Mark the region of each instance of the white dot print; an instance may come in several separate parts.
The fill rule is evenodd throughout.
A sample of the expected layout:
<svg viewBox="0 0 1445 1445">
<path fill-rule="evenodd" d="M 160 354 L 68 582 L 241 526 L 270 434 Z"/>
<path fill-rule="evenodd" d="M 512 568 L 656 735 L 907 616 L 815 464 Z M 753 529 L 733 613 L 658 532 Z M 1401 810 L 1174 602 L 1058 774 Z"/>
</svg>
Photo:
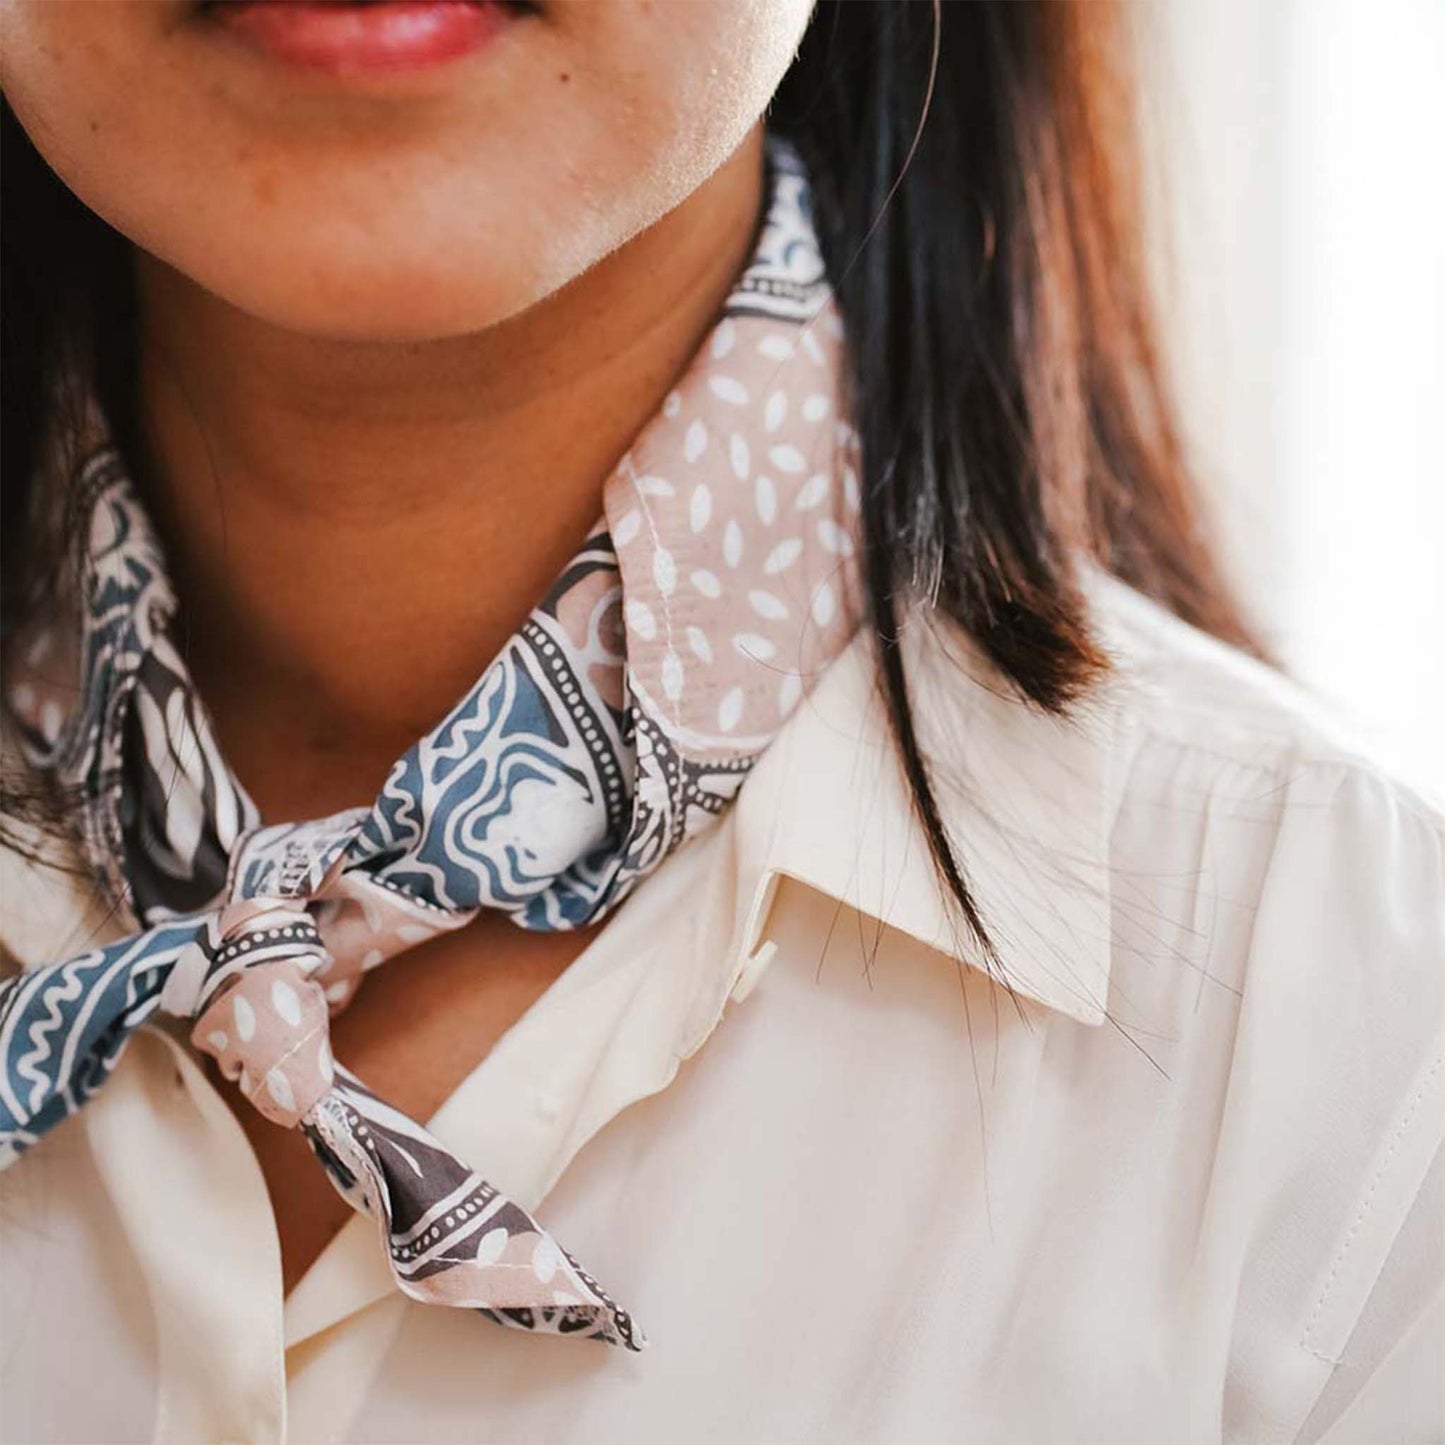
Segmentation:
<svg viewBox="0 0 1445 1445">
<path fill-rule="evenodd" d="M 727 692 L 719 705 L 717 719 L 719 730 L 726 734 L 735 730 L 742 714 L 744 702 L 742 688 L 734 687 Z"/>
<path fill-rule="evenodd" d="M 549 1283 L 563 1261 L 559 1249 L 550 1238 L 542 1238 L 533 1251 L 532 1262 L 533 1273 L 540 1282 Z"/>
<path fill-rule="evenodd" d="M 506 1228 L 496 1228 L 483 1235 L 478 1244 L 475 1256 L 477 1264 L 484 1265 L 495 1263 L 505 1251 L 509 1237 Z"/>
<path fill-rule="evenodd" d="M 674 649 L 669 648 L 664 656 L 661 673 L 664 695 L 671 701 L 677 701 L 682 695 L 684 680 L 684 670 L 680 659 Z"/>
<path fill-rule="evenodd" d="M 689 505 L 689 525 L 694 534 L 702 532 L 708 526 L 712 513 L 712 497 L 710 489 L 706 483 L 699 483 L 693 490 Z"/>
<path fill-rule="evenodd" d="M 705 632 L 697 626 L 689 626 L 686 631 L 686 636 L 689 647 L 695 656 L 704 664 L 710 664 L 713 660 L 713 650 Z"/>
<path fill-rule="evenodd" d="M 850 463 L 838 408 L 842 340 L 824 324 L 813 326 L 741 309 L 718 323 L 680 391 L 678 413 L 641 436 L 604 497 L 609 517 L 641 513 L 619 554 L 629 663 L 639 697 L 652 699 L 656 723 L 686 756 L 707 765 L 710 750 L 731 761 L 758 747 L 795 707 L 845 639 L 853 550 L 843 469 Z M 813 315 L 827 319 L 831 299 Z"/>
<path fill-rule="evenodd" d="M 624 604 L 627 625 L 644 640 L 651 641 L 656 637 L 657 633 L 655 618 L 646 603 L 636 598 L 627 598 Z"/>
<path fill-rule="evenodd" d="M 802 511 L 815 509 L 826 499 L 830 488 L 830 480 L 825 473 L 815 473 L 800 489 L 794 504 L 795 510 Z"/>
<path fill-rule="evenodd" d="M 233 1000 L 233 1016 L 237 1035 L 242 1042 L 248 1042 L 254 1037 L 256 1026 L 256 1017 L 251 1004 L 238 993 Z"/>
<path fill-rule="evenodd" d="M 729 444 L 729 456 L 734 475 L 740 480 L 745 480 L 751 471 L 750 452 L 746 439 L 740 434 L 735 432 L 731 436 Z"/>
<path fill-rule="evenodd" d="M 290 1081 L 279 1068 L 272 1068 L 266 1073 L 265 1082 L 267 1092 L 277 1105 L 290 1113 L 296 1109 L 296 1102 Z"/>
<path fill-rule="evenodd" d="M 710 378 L 709 385 L 714 395 L 731 405 L 740 406 L 746 405 L 749 399 L 747 390 L 740 381 L 730 376 L 720 375 Z"/>
<path fill-rule="evenodd" d="M 769 459 L 778 470 L 790 474 L 802 472 L 805 468 L 806 464 L 802 454 L 797 447 L 786 444 L 779 444 L 770 448 L 768 453 Z"/>
<path fill-rule="evenodd" d="M 832 589 L 827 583 L 822 583 L 814 593 L 810 609 L 813 620 L 820 627 L 825 627 L 832 621 L 835 611 L 835 600 Z"/>
<path fill-rule="evenodd" d="M 759 520 L 770 527 L 777 518 L 777 492 L 773 481 L 765 474 L 760 473 L 754 481 L 754 493 L 755 507 Z"/>
<path fill-rule="evenodd" d="M 653 570 L 655 583 L 659 591 L 664 597 L 669 596 L 676 590 L 677 578 L 676 566 L 671 551 L 659 546 L 654 555 Z"/>
<path fill-rule="evenodd" d="M 783 620 L 790 614 L 787 605 L 773 593 L 760 589 L 752 589 L 748 594 L 749 604 L 755 613 L 767 620 Z"/>
<path fill-rule="evenodd" d="M 755 633 L 739 633 L 733 637 L 733 646 L 739 654 L 753 661 L 765 662 L 771 660 L 776 654 L 776 647 L 769 639 Z"/>
<path fill-rule="evenodd" d="M 802 539 L 794 537 L 781 542 L 770 551 L 764 565 L 765 572 L 769 575 L 775 576 L 785 571 L 795 563 L 801 554 L 803 547 Z"/>
<path fill-rule="evenodd" d="M 839 556 L 851 556 L 853 549 L 852 539 L 832 518 L 824 518 L 818 522 L 817 533 L 820 542 L 829 552 Z"/>
<path fill-rule="evenodd" d="M 636 539 L 641 529 L 641 515 L 635 508 L 625 513 L 612 528 L 613 545 L 620 548 L 628 546 Z"/>
<path fill-rule="evenodd" d="M 302 1013 L 301 1002 L 294 988 L 286 981 L 278 979 L 273 981 L 271 991 L 271 1003 L 276 1013 L 292 1028 L 298 1027 L 301 1022 Z"/>
</svg>

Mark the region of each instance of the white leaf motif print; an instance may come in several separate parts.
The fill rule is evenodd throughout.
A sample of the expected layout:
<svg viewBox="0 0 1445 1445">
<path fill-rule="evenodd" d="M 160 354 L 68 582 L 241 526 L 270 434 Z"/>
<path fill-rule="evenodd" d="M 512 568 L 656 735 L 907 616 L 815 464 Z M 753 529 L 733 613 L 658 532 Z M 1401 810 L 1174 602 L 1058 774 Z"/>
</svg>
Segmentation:
<svg viewBox="0 0 1445 1445">
<path fill-rule="evenodd" d="M 677 576 L 675 561 L 670 551 L 664 547 L 659 546 L 654 553 L 653 564 L 654 582 L 662 596 L 669 596 L 676 590 Z"/>
<path fill-rule="evenodd" d="M 286 1075 L 278 1068 L 271 1068 L 265 1076 L 265 1084 L 269 1095 L 283 1110 L 295 1111 L 296 1102 L 291 1084 Z"/>
<path fill-rule="evenodd" d="M 272 982 L 271 995 L 272 1007 L 281 1019 L 293 1028 L 297 1027 L 301 1024 L 302 1012 L 300 1000 L 294 988 L 283 979 L 277 979 Z"/>
<path fill-rule="evenodd" d="M 624 600 L 624 612 L 628 626 L 644 640 L 651 641 L 657 636 L 657 628 L 655 618 L 650 608 L 641 599 L 633 598 Z"/>
<path fill-rule="evenodd" d="M 763 589 L 751 589 L 748 594 L 749 604 L 758 615 L 768 620 L 783 620 L 789 615 L 789 608 L 778 596 Z"/>
<path fill-rule="evenodd" d="M 254 1037 L 256 1029 L 256 1018 L 252 1006 L 244 996 L 237 994 L 233 1001 L 233 1016 L 237 1036 L 244 1042 L 248 1042 Z"/>
<path fill-rule="evenodd" d="M 798 511 L 812 510 L 821 504 L 826 498 L 830 489 L 830 478 L 822 472 L 812 475 L 799 491 L 794 502 L 794 508 Z"/>
<path fill-rule="evenodd" d="M 737 406 L 745 406 L 749 399 L 746 387 L 735 378 L 724 375 L 717 375 L 709 378 L 709 388 L 718 399 Z"/>
<path fill-rule="evenodd" d="M 777 515 L 777 494 L 775 486 L 771 479 L 765 474 L 760 473 L 754 481 L 754 495 L 756 512 L 760 520 L 766 525 L 772 525 Z"/>
<path fill-rule="evenodd" d="M 794 537 L 779 543 L 770 551 L 764 565 L 765 572 L 769 575 L 777 575 L 787 570 L 797 561 L 803 550 L 802 539 Z"/>
<path fill-rule="evenodd" d="M 776 654 L 777 648 L 768 638 L 754 633 L 739 633 L 733 637 L 733 646 L 739 654 L 753 661 L 765 662 L 771 660 Z"/>
<path fill-rule="evenodd" d="M 728 691 L 721 701 L 718 711 L 718 726 L 721 732 L 728 733 L 734 731 L 741 719 L 744 702 L 744 696 L 741 688 L 735 687 Z"/>
<path fill-rule="evenodd" d="M 734 432 L 730 438 L 729 449 L 730 462 L 735 476 L 740 480 L 746 480 L 751 470 L 750 451 L 746 438 L 740 433 Z"/>
<path fill-rule="evenodd" d="M 835 613 L 835 600 L 831 586 L 826 583 L 821 583 L 814 592 L 811 604 L 811 614 L 815 623 L 820 627 L 826 627 L 832 620 Z"/>
<path fill-rule="evenodd" d="M 689 626 L 686 630 L 686 636 L 688 644 L 694 655 L 704 664 L 710 664 L 713 660 L 713 650 L 706 634 L 702 629 L 696 626 Z"/>
<path fill-rule="evenodd" d="M 674 649 L 669 648 L 665 654 L 662 665 L 662 679 L 664 695 L 671 701 L 675 702 L 682 696 L 684 681 L 684 670 L 680 659 Z"/>
<path fill-rule="evenodd" d="M 689 523 L 692 533 L 697 534 L 705 530 L 712 516 L 712 493 L 706 483 L 700 483 L 694 488 L 689 505 Z"/>
</svg>

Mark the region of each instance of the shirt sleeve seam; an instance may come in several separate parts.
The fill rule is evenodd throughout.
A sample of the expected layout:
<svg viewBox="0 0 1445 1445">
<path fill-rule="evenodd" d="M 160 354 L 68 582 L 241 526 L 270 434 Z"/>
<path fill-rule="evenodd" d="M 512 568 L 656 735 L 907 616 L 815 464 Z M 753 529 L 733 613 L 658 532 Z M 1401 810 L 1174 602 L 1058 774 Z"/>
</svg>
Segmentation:
<svg viewBox="0 0 1445 1445">
<path fill-rule="evenodd" d="M 1304 1327 L 1299 1346 L 1309 1355 L 1332 1366 L 1338 1366 L 1343 1359 L 1318 1348 L 1316 1341 L 1330 1300 L 1341 1271 L 1374 1209 L 1380 1190 L 1403 1143 L 1414 1127 L 1437 1075 L 1445 1068 L 1445 1054 L 1435 1056 L 1412 1094 L 1392 1135 L 1384 1156 L 1377 1167 L 1353 1220 L 1340 1243 Z"/>
<path fill-rule="evenodd" d="M 1138 726 L 1143 741 L 1212 760 L 1266 776 L 1275 783 L 1286 784 L 1304 775 L 1333 770 L 1358 779 L 1377 783 L 1387 792 L 1391 800 L 1445 844 L 1445 819 L 1406 783 L 1388 773 L 1367 758 L 1345 754 L 1314 757 L 1289 752 L 1286 746 L 1274 757 L 1264 760 L 1243 756 L 1192 738 L 1183 738 L 1145 719 L 1139 719 Z"/>
</svg>

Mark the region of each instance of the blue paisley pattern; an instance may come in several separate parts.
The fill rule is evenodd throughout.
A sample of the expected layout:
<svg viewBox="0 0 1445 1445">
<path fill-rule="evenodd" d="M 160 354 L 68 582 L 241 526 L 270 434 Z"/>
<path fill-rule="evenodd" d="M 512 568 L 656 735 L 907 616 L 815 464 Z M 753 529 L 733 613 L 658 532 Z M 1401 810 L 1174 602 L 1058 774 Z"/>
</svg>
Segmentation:
<svg viewBox="0 0 1445 1445">
<path fill-rule="evenodd" d="M 603 916 L 685 839 L 717 820 L 757 755 L 690 758 L 629 680 L 624 653 L 622 574 L 606 524 L 600 525 L 550 592 L 458 705 L 396 762 L 374 805 L 312 822 L 267 826 L 220 754 L 203 707 L 169 634 L 177 611 L 159 546 L 117 450 L 103 445 L 75 479 L 74 502 L 87 520 L 76 574 L 82 689 L 59 723 L 21 714 L 33 765 L 82 797 L 78 826 L 83 853 L 136 930 L 126 938 L 0 984 L 0 1168 L 11 1162 L 101 1088 L 133 1032 L 159 1010 L 197 1020 L 194 1038 L 271 1118 L 302 1128 L 336 1186 L 354 1206 L 377 1217 L 398 1287 L 419 1300 L 471 1307 L 508 1326 L 640 1345 L 634 1323 L 531 1217 L 329 1058 L 324 1011 L 344 1005 L 364 970 L 487 909 L 503 910 L 526 929 L 576 929 Z M 787 331 L 806 326 L 827 294 L 801 162 L 786 141 L 768 136 L 769 209 L 751 260 L 720 317 L 759 316 Z M 304 1072 L 238 1049 L 258 1027 L 290 1028 L 321 995 L 322 1029 Z M 255 1022 L 271 1000 L 276 1017 Z"/>
</svg>

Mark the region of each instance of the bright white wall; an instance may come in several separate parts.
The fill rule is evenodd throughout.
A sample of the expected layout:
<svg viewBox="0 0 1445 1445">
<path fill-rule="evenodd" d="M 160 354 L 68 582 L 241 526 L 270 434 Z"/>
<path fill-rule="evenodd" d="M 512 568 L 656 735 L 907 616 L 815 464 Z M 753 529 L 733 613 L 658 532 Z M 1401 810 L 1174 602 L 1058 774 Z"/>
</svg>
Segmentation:
<svg viewBox="0 0 1445 1445">
<path fill-rule="evenodd" d="M 1156 189 L 1172 258 L 1171 339 L 1196 455 L 1216 487 L 1229 550 L 1247 596 L 1291 672 L 1345 711 L 1387 764 L 1445 796 L 1445 238 L 1445 2 L 1420 0 L 1155 0 L 1146 67 L 1161 183 Z"/>
</svg>

